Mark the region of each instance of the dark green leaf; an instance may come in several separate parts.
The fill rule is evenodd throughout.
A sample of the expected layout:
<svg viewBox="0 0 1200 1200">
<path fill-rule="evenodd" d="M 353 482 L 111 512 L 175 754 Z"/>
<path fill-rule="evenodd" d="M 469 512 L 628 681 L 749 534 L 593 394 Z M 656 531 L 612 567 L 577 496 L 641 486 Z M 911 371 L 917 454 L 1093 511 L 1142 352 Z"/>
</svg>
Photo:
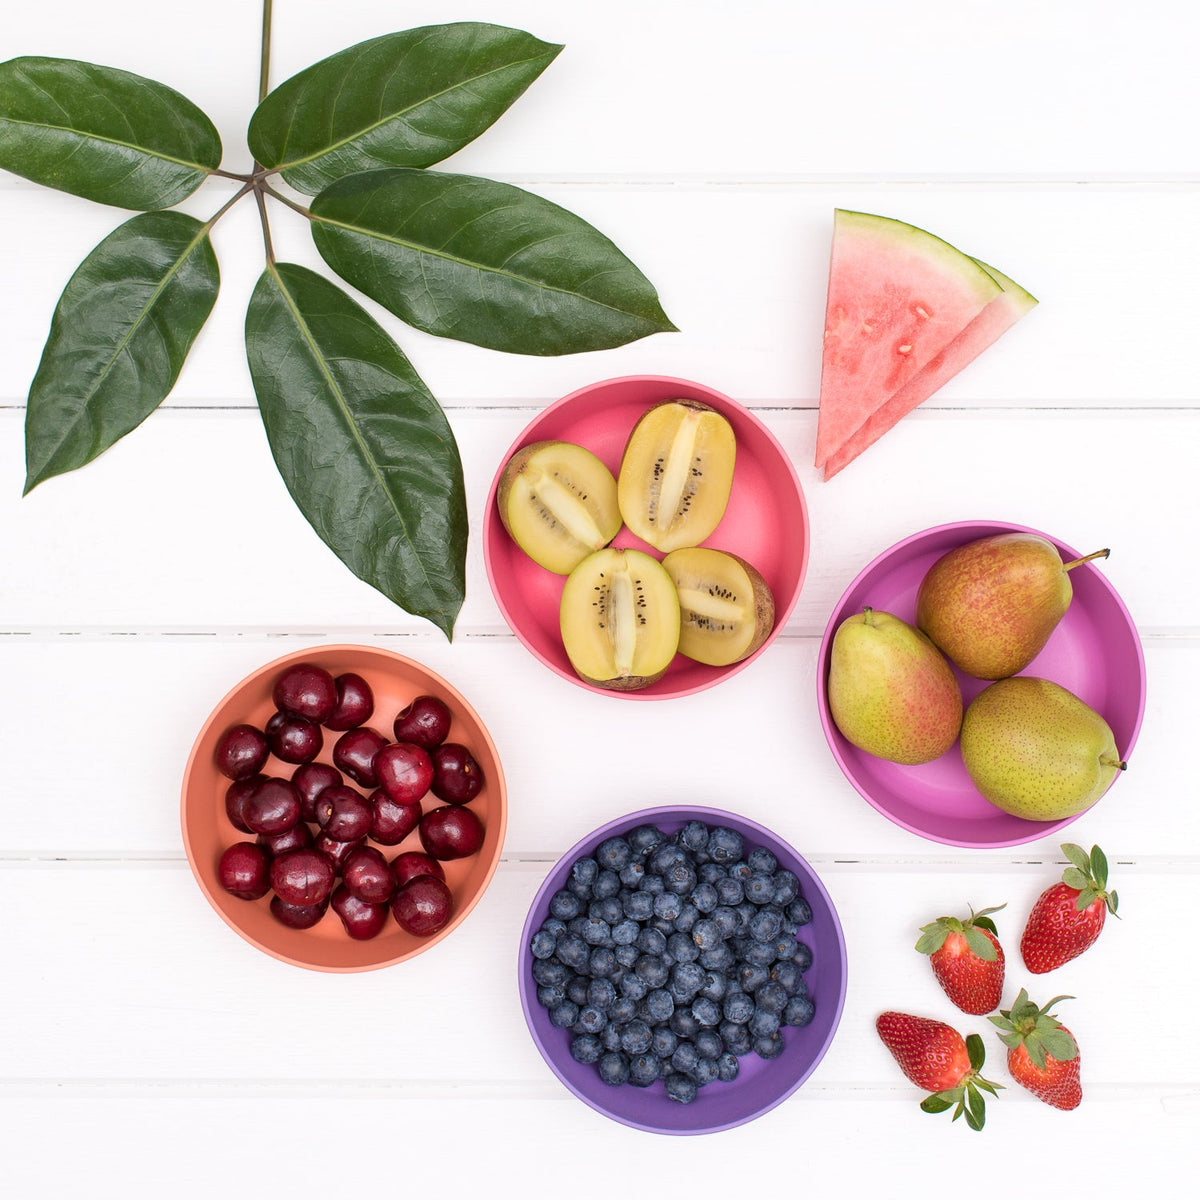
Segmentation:
<svg viewBox="0 0 1200 1200">
<path fill-rule="evenodd" d="M 185 97 L 160 83 L 124 71 L 73 60 L 23 56 L 0 64 L 0 166 L 36 182 L 96 201 L 129 209 L 154 210 L 171 207 L 192 193 L 221 160 L 221 141 L 210 119 Z"/>
<path fill-rule="evenodd" d="M 449 636 L 464 597 L 467 520 L 462 470 L 457 447 L 445 415 L 394 341 L 366 311 L 332 283 L 308 269 L 290 264 L 269 265 L 256 285 L 247 314 L 246 341 L 250 369 L 272 452 L 290 493 L 315 530 L 352 571 L 408 611 L 429 619 Z"/>
<path fill-rule="evenodd" d="M 984 916 L 976 916 L 973 923 L 976 927 L 987 930 L 995 936 L 998 932 L 995 923 L 990 917 Z"/>
<path fill-rule="evenodd" d="M 1110 913 L 1116 915 L 1118 907 L 1118 894 L 1114 891 L 1109 891 L 1107 895 L 1107 906 Z"/>
<path fill-rule="evenodd" d="M 971 1067 L 975 1071 L 979 1071 L 984 1064 L 986 1052 L 982 1038 L 977 1034 L 972 1033 L 966 1038 L 965 1042 Z"/>
<path fill-rule="evenodd" d="M 536 355 L 554 355 L 609 348 L 673 327 L 661 309 L 654 288 L 613 243 L 580 218 L 543 199 L 506 184 L 474 177 L 394 168 L 345 177 L 322 192 L 311 205 L 313 237 L 321 254 L 337 273 L 405 321 L 427 332 L 501 350 Z"/>
<path fill-rule="evenodd" d="M 1032 1063 L 1038 1070 L 1044 1070 L 1046 1065 L 1045 1056 L 1045 1047 L 1039 1037 L 1030 1037 L 1025 1040 L 1025 1047 Z"/>
<path fill-rule="evenodd" d="M 954 1101 L 945 1098 L 944 1094 L 935 1094 L 927 1097 L 921 1102 L 920 1106 L 922 1110 L 928 1113 L 940 1113 L 949 1110 L 953 1105 Z"/>
<path fill-rule="evenodd" d="M 998 1089 L 1004 1085 L 997 1085 L 981 1077 L 977 1077 L 974 1081 L 975 1085 L 994 1096 L 998 1096 Z"/>
<path fill-rule="evenodd" d="M 206 226 L 185 213 L 141 213 L 117 228 L 86 257 L 67 284 L 55 310 L 47 342 L 30 391 L 26 419 L 26 494 L 41 481 L 87 464 L 144 420 L 163 400 L 175 384 L 187 354 L 213 306 L 219 289 L 218 267 Z"/>
<path fill-rule="evenodd" d="M 1102 890 L 1106 887 L 1108 875 L 1108 864 L 1105 854 L 1098 845 L 1094 845 L 1091 852 L 1090 861 L 1091 874 L 1098 888 Z"/>
<path fill-rule="evenodd" d="M 1082 912 L 1088 908 L 1097 898 L 1099 893 L 1093 888 L 1087 887 L 1082 890 L 1077 898 L 1076 905 L 1077 910 Z"/>
<path fill-rule="evenodd" d="M 1082 871 L 1086 872 L 1090 870 L 1090 860 L 1088 854 L 1079 845 L 1071 843 L 1060 844 L 1060 849 L 1064 855 L 1071 863 Z"/>
<path fill-rule="evenodd" d="M 983 1096 L 976 1089 L 972 1088 L 967 1091 L 966 1097 L 969 1116 L 974 1116 L 979 1124 L 973 1128 L 982 1128 L 984 1121 L 986 1104 Z"/>
<path fill-rule="evenodd" d="M 458 151 L 494 123 L 563 49 L 519 30 L 477 22 L 460 22 L 393 33 L 355 45 L 307 68 L 272 91 L 253 114 L 247 138 L 257 162 L 270 169 L 280 169 L 289 184 L 311 195 L 346 175 L 382 167 L 427 167 Z"/>
<path fill-rule="evenodd" d="M 994 945 L 982 931 L 972 926 L 967 928 L 964 933 L 968 946 L 974 955 L 984 961 L 991 962 L 996 960 L 997 954 Z"/>
</svg>

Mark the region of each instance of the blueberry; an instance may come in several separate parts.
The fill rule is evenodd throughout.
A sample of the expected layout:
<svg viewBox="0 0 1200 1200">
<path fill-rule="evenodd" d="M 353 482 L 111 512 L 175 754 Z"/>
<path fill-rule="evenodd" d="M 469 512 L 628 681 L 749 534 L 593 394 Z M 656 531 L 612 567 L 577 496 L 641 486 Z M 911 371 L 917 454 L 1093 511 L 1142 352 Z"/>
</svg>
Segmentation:
<svg viewBox="0 0 1200 1200">
<path fill-rule="evenodd" d="M 736 976 L 744 992 L 752 993 L 770 978 L 769 972 L 765 966 L 749 963 L 743 963 L 738 967 Z"/>
<path fill-rule="evenodd" d="M 606 978 L 592 980 L 587 987 L 587 1003 L 605 1011 L 613 1004 L 617 996 L 617 990 L 612 981 Z"/>
<path fill-rule="evenodd" d="M 665 890 L 665 885 L 661 876 L 648 874 L 643 877 L 639 884 L 638 889 L 651 895 L 651 896 L 659 894 Z"/>
<path fill-rule="evenodd" d="M 550 914 L 564 921 L 568 921 L 577 916 L 583 911 L 583 905 L 579 897 L 564 889 L 556 892 L 550 900 Z"/>
<path fill-rule="evenodd" d="M 652 917 L 647 926 L 656 930 L 662 934 L 665 938 L 675 931 L 675 925 L 673 921 L 656 915 Z"/>
<path fill-rule="evenodd" d="M 791 961 L 796 948 L 796 940 L 794 934 L 781 933 L 773 943 L 773 947 L 778 961 Z"/>
<path fill-rule="evenodd" d="M 697 1092 L 697 1086 L 695 1082 L 682 1073 L 674 1072 L 665 1077 L 664 1085 L 668 1098 L 680 1103 L 687 1104 L 695 1100 Z"/>
<path fill-rule="evenodd" d="M 619 893 L 621 886 L 618 874 L 610 869 L 602 869 L 593 886 L 593 894 L 597 900 L 615 896 Z"/>
<path fill-rule="evenodd" d="M 683 1042 L 678 1045 L 671 1058 L 672 1067 L 677 1071 L 689 1075 L 693 1072 L 700 1056 L 697 1047 L 690 1042 Z"/>
<path fill-rule="evenodd" d="M 644 855 L 665 841 L 665 835 L 655 826 L 647 824 L 636 827 L 626 835 L 626 842 L 635 853 Z"/>
<path fill-rule="evenodd" d="M 600 868 L 595 858 L 589 857 L 584 857 L 577 860 L 571 868 L 571 878 L 586 885 L 589 889 L 594 883 L 599 874 Z"/>
<path fill-rule="evenodd" d="M 599 1038 L 591 1034 L 580 1034 L 572 1038 L 570 1046 L 570 1052 L 574 1060 L 580 1063 L 587 1064 L 596 1063 L 604 1051 Z"/>
<path fill-rule="evenodd" d="M 701 1025 L 689 1008 L 681 1008 L 677 1007 L 668 1023 L 670 1030 L 682 1039 L 690 1039 L 699 1031 Z"/>
<path fill-rule="evenodd" d="M 717 1067 L 715 1059 L 700 1057 L 693 1071 L 692 1076 L 698 1087 L 703 1086 L 714 1081 L 717 1077 Z"/>
<path fill-rule="evenodd" d="M 628 1082 L 635 1086 L 642 1087 L 648 1087 L 659 1079 L 661 1067 L 660 1059 L 654 1053 L 636 1053 L 629 1061 L 629 1075 Z"/>
<path fill-rule="evenodd" d="M 681 912 L 683 902 L 678 894 L 671 891 L 667 891 L 654 897 L 653 908 L 655 915 L 669 921 L 674 922 Z"/>
<path fill-rule="evenodd" d="M 670 970 L 660 957 L 644 954 L 635 963 L 634 970 L 636 974 L 648 988 L 660 988 L 666 984 L 670 975 Z"/>
<path fill-rule="evenodd" d="M 718 1079 L 724 1082 L 731 1082 L 738 1077 L 740 1067 L 737 1055 L 727 1051 L 720 1055 L 716 1062 Z"/>
<path fill-rule="evenodd" d="M 550 959 L 556 952 L 557 937 L 543 928 L 534 934 L 531 940 L 531 952 L 536 960 Z"/>
<path fill-rule="evenodd" d="M 647 985 L 634 971 L 622 978 L 620 985 L 621 993 L 636 1002 L 642 999 L 650 989 Z"/>
<path fill-rule="evenodd" d="M 589 968 L 588 973 L 594 978 L 605 978 L 611 976 L 617 969 L 618 965 L 614 950 L 606 946 L 599 946 L 591 951 L 589 958 Z"/>
<path fill-rule="evenodd" d="M 647 1052 L 650 1048 L 652 1041 L 652 1031 L 649 1025 L 635 1018 L 622 1026 L 621 1039 L 621 1049 L 629 1054 L 639 1054 Z"/>
<path fill-rule="evenodd" d="M 676 963 L 692 962 L 698 957 L 699 951 L 694 942 L 687 934 L 678 931 L 673 933 L 667 938 L 666 950 L 674 959 Z"/>
<path fill-rule="evenodd" d="M 633 1019 L 641 1002 L 629 996 L 621 996 L 613 1001 L 608 1010 L 608 1018 L 615 1024 L 620 1026 Z"/>
<path fill-rule="evenodd" d="M 777 961 L 776 949 L 773 944 L 752 940 L 745 947 L 742 957 L 748 963 L 768 968 Z"/>
<path fill-rule="evenodd" d="M 801 971 L 806 971 L 812 964 L 813 956 L 811 948 L 804 942 L 797 942 L 792 958 Z"/>
<path fill-rule="evenodd" d="M 716 884 L 727 875 L 726 868 L 720 864 L 709 861 L 698 865 L 697 870 L 697 877 L 700 883 Z"/>
<path fill-rule="evenodd" d="M 719 896 L 716 886 L 711 883 L 699 882 L 693 890 L 690 896 L 690 902 L 703 914 L 711 913 L 719 905 Z"/>
<path fill-rule="evenodd" d="M 725 940 L 716 921 L 710 918 L 700 918 L 691 930 L 692 940 L 700 951 L 710 950 Z"/>
<path fill-rule="evenodd" d="M 679 914 L 674 921 L 675 930 L 685 933 L 689 933 L 700 918 L 699 910 L 690 903 L 684 903 Z"/>
<path fill-rule="evenodd" d="M 745 856 L 746 860 L 752 871 L 770 874 L 774 873 L 779 867 L 778 861 L 774 853 L 764 847 L 755 847 Z"/>
<path fill-rule="evenodd" d="M 568 920 L 566 927 L 568 933 L 577 936 L 581 936 L 586 923 L 586 918 L 583 914 Z"/>
<path fill-rule="evenodd" d="M 773 1059 L 779 1056 L 785 1047 L 780 1033 L 776 1032 L 769 1035 L 757 1037 L 753 1040 L 752 1047 L 755 1053 L 763 1059 Z"/>
<path fill-rule="evenodd" d="M 728 865 L 728 873 L 731 878 L 734 878 L 743 883 L 753 874 L 753 870 L 746 861 L 739 860 Z"/>
<path fill-rule="evenodd" d="M 553 1010 L 563 1003 L 566 998 L 565 987 L 560 984 L 539 985 L 535 992 L 539 1005 L 549 1010 Z"/>
<path fill-rule="evenodd" d="M 725 875 L 715 882 L 719 905 L 734 907 L 744 901 L 744 888 L 741 880 Z"/>
<path fill-rule="evenodd" d="M 704 985 L 707 973 L 696 963 L 681 962 L 672 967 L 670 981 L 670 992 L 675 1001 L 690 1001 Z"/>
<path fill-rule="evenodd" d="M 749 922 L 759 909 L 748 899 L 735 907 L 740 921 L 743 927 L 748 928 Z"/>
<path fill-rule="evenodd" d="M 694 1001 L 691 1007 L 691 1013 L 701 1026 L 715 1026 L 719 1024 L 722 1013 L 721 1006 L 716 1002 L 705 997 L 700 997 Z"/>
<path fill-rule="evenodd" d="M 587 1003 L 589 982 L 582 974 L 571 977 L 566 989 L 566 998 L 578 1005 L 582 1006 Z"/>
<path fill-rule="evenodd" d="M 699 959 L 701 966 L 708 970 L 719 970 L 724 971 L 732 969 L 736 959 L 733 951 L 727 943 L 721 942 L 712 948 L 701 952 Z"/>
<path fill-rule="evenodd" d="M 600 1034 L 600 1039 L 603 1049 L 607 1051 L 615 1051 L 619 1049 L 620 1043 L 620 1028 L 615 1024 L 611 1020 Z"/>
<path fill-rule="evenodd" d="M 754 998 L 756 1009 L 776 1014 L 780 1014 L 784 1011 L 789 999 L 786 989 L 779 983 L 773 980 L 768 980 L 755 991 Z"/>
<path fill-rule="evenodd" d="M 621 902 L 624 916 L 633 921 L 644 921 L 649 919 L 653 913 L 654 896 L 645 891 L 634 891 L 625 895 Z"/>
<path fill-rule="evenodd" d="M 621 837 L 611 837 L 601 843 L 595 852 L 595 858 L 600 867 L 613 871 L 619 871 L 628 864 L 633 856 L 631 848 L 626 840 Z"/>
<path fill-rule="evenodd" d="M 652 1051 L 660 1058 L 670 1058 L 679 1044 L 679 1040 L 676 1034 L 668 1027 L 664 1025 L 653 1028 L 652 1045 Z"/>
<path fill-rule="evenodd" d="M 623 967 L 632 967 L 640 953 L 636 945 L 619 943 L 614 950 L 614 954 L 618 963 Z M 616 940 L 616 930 L 614 930 L 614 940 Z"/>
<path fill-rule="evenodd" d="M 577 897 L 586 904 L 592 897 L 592 889 L 590 884 L 584 883 L 578 880 L 573 877 L 569 877 L 565 885 L 566 890 Z"/>
<path fill-rule="evenodd" d="M 611 926 L 623 919 L 625 915 L 621 901 L 615 895 L 591 902 L 587 912 L 587 918 L 602 920 Z"/>
<path fill-rule="evenodd" d="M 709 829 L 706 824 L 698 820 L 690 820 L 679 831 L 675 837 L 678 842 L 689 850 L 695 852 L 706 848 L 709 837 Z"/>
<path fill-rule="evenodd" d="M 793 901 L 799 892 L 799 881 L 797 877 L 791 870 L 782 869 L 774 873 L 774 903 L 783 906 Z"/>
<path fill-rule="evenodd" d="M 779 934 L 782 924 L 782 915 L 779 910 L 773 907 L 766 907 L 757 912 L 749 923 L 749 931 L 753 939 L 764 942 L 773 942 Z"/>
<path fill-rule="evenodd" d="M 693 1043 L 701 1057 L 715 1060 L 723 1053 L 725 1048 L 721 1037 L 715 1029 L 706 1027 L 702 1029 L 696 1034 Z"/>
<path fill-rule="evenodd" d="M 723 1014 L 726 1020 L 735 1024 L 743 1025 L 749 1021 L 756 1009 L 752 997 L 743 992 L 730 992 L 723 1000 Z"/>
<path fill-rule="evenodd" d="M 571 975 L 569 968 L 557 959 L 536 959 L 531 967 L 531 974 L 535 982 L 541 985 L 560 985 L 565 986 Z"/>
<path fill-rule="evenodd" d="M 696 875 L 695 870 L 688 862 L 684 861 L 672 865 L 669 870 L 663 873 L 663 877 L 666 890 L 681 896 L 692 891 L 696 885 Z"/>
<path fill-rule="evenodd" d="M 811 922 L 813 916 L 811 906 L 803 896 L 797 896 L 787 907 L 787 917 L 798 926 L 802 926 Z"/>
<path fill-rule="evenodd" d="M 674 865 L 685 864 L 687 860 L 685 852 L 678 845 L 664 844 L 657 848 L 651 856 L 648 865 L 649 873 L 656 876 L 664 876 Z"/>
<path fill-rule="evenodd" d="M 624 1055 L 614 1051 L 608 1051 L 601 1056 L 597 1064 L 599 1076 L 606 1084 L 617 1086 L 628 1081 L 629 1077 L 629 1064 Z"/>
<path fill-rule="evenodd" d="M 742 926 L 741 918 L 734 908 L 722 905 L 713 910 L 711 918 L 716 924 L 722 937 L 729 938 L 735 935 Z"/>
<path fill-rule="evenodd" d="M 781 1017 L 779 1013 L 771 1012 L 756 1007 L 755 1012 L 748 1023 L 747 1028 L 753 1037 L 758 1038 L 771 1035 L 778 1031 L 781 1023 Z"/>
<path fill-rule="evenodd" d="M 649 1020 L 656 1025 L 662 1024 L 668 1021 L 674 1010 L 674 1001 L 669 991 L 663 988 L 658 988 L 649 992 L 644 1002 Z"/>
<path fill-rule="evenodd" d="M 589 918 L 583 932 L 583 940 L 592 946 L 600 946 L 612 943 L 611 928 L 608 922 L 599 918 Z"/>
<path fill-rule="evenodd" d="M 612 927 L 612 938 L 617 947 L 630 945 L 635 942 L 640 931 L 640 927 L 636 921 L 626 918 Z"/>
<path fill-rule="evenodd" d="M 806 993 L 806 985 L 802 973 L 797 965 L 789 959 L 776 963 L 771 970 L 771 978 L 779 983 L 787 993 L 789 997 Z"/>
<path fill-rule="evenodd" d="M 633 860 L 618 872 L 620 881 L 626 888 L 636 888 L 645 874 L 644 865 L 641 860 Z"/>
<path fill-rule="evenodd" d="M 753 1040 L 744 1024 L 736 1024 L 729 1022 L 722 1022 L 719 1028 L 719 1032 L 723 1039 L 728 1052 L 738 1056 L 749 1053 L 752 1047 Z"/>
<path fill-rule="evenodd" d="M 710 832 L 706 845 L 707 853 L 715 863 L 733 863 L 743 858 L 744 844 L 742 836 L 735 831 L 726 827 L 717 827 Z"/>
<path fill-rule="evenodd" d="M 578 1005 L 569 1000 L 565 999 L 551 1009 L 549 1015 L 551 1024 L 558 1028 L 569 1028 L 574 1025 L 578 1018 L 580 1010 Z"/>
<path fill-rule="evenodd" d="M 574 1027 L 577 1032 L 595 1035 L 602 1031 L 606 1023 L 607 1018 L 601 1010 L 588 1004 L 580 1009 L 578 1018 Z"/>
<path fill-rule="evenodd" d="M 806 995 L 797 995 L 789 999 L 783 1013 L 783 1022 L 788 1025 L 795 1026 L 804 1026 L 811 1022 L 815 1014 L 815 1007 L 811 999 Z"/>
<path fill-rule="evenodd" d="M 667 947 L 667 940 L 661 931 L 651 928 L 643 928 L 639 934 L 636 944 L 643 953 L 660 956 L 664 953 Z"/>
<path fill-rule="evenodd" d="M 722 1001 L 728 989 L 729 983 L 728 978 L 723 972 L 716 970 L 707 970 L 705 980 L 700 990 L 699 994 L 704 997 L 718 1002 Z"/>
<path fill-rule="evenodd" d="M 774 883 L 771 876 L 762 872 L 755 872 L 744 883 L 744 888 L 747 899 L 757 905 L 765 905 L 772 902 L 774 895 Z"/>
</svg>

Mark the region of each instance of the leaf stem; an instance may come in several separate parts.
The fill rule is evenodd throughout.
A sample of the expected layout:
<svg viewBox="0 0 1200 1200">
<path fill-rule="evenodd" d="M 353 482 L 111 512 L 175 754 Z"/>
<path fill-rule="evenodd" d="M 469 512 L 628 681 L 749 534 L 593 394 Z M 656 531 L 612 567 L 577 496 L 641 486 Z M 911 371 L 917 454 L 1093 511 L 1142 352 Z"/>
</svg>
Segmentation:
<svg viewBox="0 0 1200 1200">
<path fill-rule="evenodd" d="M 310 210 L 297 203 L 264 182 L 260 180 L 259 187 L 278 201 L 309 220 L 313 219 Z"/>
<path fill-rule="evenodd" d="M 205 232 L 210 231 L 220 218 L 249 192 L 255 186 L 248 180 L 203 226 Z"/>
<path fill-rule="evenodd" d="M 232 172 L 219 168 L 212 168 L 209 173 L 210 175 L 232 180 L 248 183 L 252 181 L 253 177 L 250 173 L 238 173 Z"/>
<path fill-rule="evenodd" d="M 270 45 L 271 33 L 273 0 L 263 0 L 263 9 L 260 64 L 259 99 L 260 104 L 269 92 Z"/>
<path fill-rule="evenodd" d="M 253 186 L 255 197 L 259 210 L 263 236 L 265 253 L 268 264 L 274 265 L 275 259 L 270 230 L 269 222 L 262 185 Z"/>
</svg>

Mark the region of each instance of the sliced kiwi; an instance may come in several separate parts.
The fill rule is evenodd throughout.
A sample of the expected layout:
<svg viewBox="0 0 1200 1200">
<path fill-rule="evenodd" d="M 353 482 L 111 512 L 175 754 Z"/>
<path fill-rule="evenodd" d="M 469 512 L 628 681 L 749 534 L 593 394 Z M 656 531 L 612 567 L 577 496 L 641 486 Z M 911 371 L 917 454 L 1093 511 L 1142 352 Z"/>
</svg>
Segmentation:
<svg viewBox="0 0 1200 1200">
<path fill-rule="evenodd" d="M 560 608 L 560 626 L 564 647 L 576 673 L 587 682 L 616 690 L 634 690 L 650 685 L 663 675 L 675 654 L 679 640 L 680 614 L 676 589 L 669 574 L 658 561 L 641 551 L 610 548 L 593 553 L 571 572 L 564 586 Z"/>
<path fill-rule="evenodd" d="M 633 533 L 662 553 L 697 545 L 717 528 L 729 500 L 737 447 L 731 425 L 718 411 L 698 401 L 684 399 L 660 403 L 644 414 L 632 431 L 624 453 L 618 480 L 618 502 L 625 523 Z"/>
<path fill-rule="evenodd" d="M 497 493 L 498 512 L 506 529 L 520 547 L 534 562 L 555 573 L 567 575 L 593 551 L 607 545 L 621 528 L 616 482 L 607 467 L 589 450 L 569 442 L 543 441 L 524 447 L 511 458 L 502 474 Z"/>
<path fill-rule="evenodd" d="M 662 565 L 674 582 L 679 599 L 680 611 L 679 652 L 691 659 L 711 666 L 725 666 L 741 661 L 759 648 L 773 630 L 775 607 L 771 590 L 762 576 L 753 566 L 733 554 L 710 548 L 696 547 L 679 549 L 667 555 Z"/>
</svg>

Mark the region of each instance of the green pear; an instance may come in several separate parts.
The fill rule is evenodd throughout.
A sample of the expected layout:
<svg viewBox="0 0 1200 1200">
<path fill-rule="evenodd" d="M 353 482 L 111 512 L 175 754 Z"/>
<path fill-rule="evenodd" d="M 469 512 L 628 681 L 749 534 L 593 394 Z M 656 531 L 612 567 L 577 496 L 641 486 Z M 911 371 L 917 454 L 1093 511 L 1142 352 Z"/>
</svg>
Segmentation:
<svg viewBox="0 0 1200 1200">
<path fill-rule="evenodd" d="M 1012 815 L 1038 821 L 1056 820 L 1083 812 L 1100 798 L 1124 766 L 1111 729 L 1102 716 L 1068 690 L 1050 681 L 1026 675 L 1001 680 L 984 689 L 969 705 L 962 723 L 961 748 L 964 765 L 975 787 L 986 800 Z"/>
<path fill-rule="evenodd" d="M 1013 532 L 978 539 L 945 553 L 927 572 L 919 588 L 916 606 L 916 624 L 963 672 L 980 679 L 996 680 L 1014 675 L 1030 664 L 1044 646 L 1070 605 L 1073 592 L 1068 572 L 1081 564 L 1110 554 L 1107 548 L 1065 564 L 1053 543 L 1035 534 Z"/>
<path fill-rule="evenodd" d="M 828 693 L 830 711 L 837 728 L 853 745 L 879 758 L 908 765 L 930 762 L 950 749 L 958 735 L 962 718 L 962 699 L 958 683 L 949 664 L 927 637 L 913 626 L 891 614 L 865 607 L 862 613 L 846 618 L 839 626 L 832 641 Z"/>
</svg>

